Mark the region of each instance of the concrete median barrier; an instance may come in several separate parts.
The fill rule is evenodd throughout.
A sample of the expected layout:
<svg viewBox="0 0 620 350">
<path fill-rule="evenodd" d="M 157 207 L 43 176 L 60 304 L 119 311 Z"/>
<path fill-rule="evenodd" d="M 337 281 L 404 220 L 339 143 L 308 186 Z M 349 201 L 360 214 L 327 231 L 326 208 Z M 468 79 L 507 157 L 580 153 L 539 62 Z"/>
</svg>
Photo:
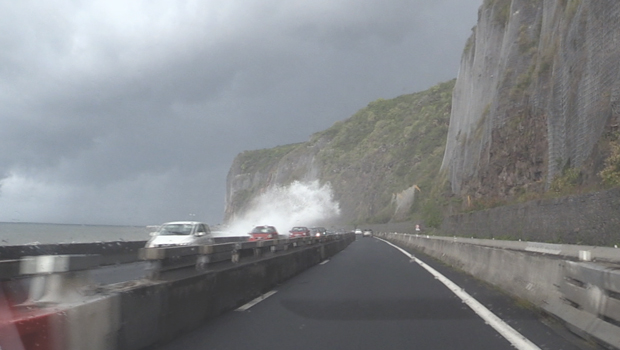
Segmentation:
<svg viewBox="0 0 620 350">
<path fill-rule="evenodd" d="M 5 295 L 14 279 L 3 280 L 0 284 L 0 335 L 6 335 L 6 339 L 0 342 L 0 348 L 66 350 L 89 349 L 99 350 L 108 349 L 136 350 L 163 343 L 197 327 L 204 322 L 251 300 L 271 289 L 275 286 L 344 249 L 356 238 L 352 235 L 343 235 L 332 239 L 299 246 L 295 249 L 282 249 L 260 256 L 222 264 L 215 269 L 197 269 L 193 266 L 179 269 L 169 274 L 163 279 L 143 279 L 102 286 L 88 285 L 88 278 L 72 280 L 51 294 L 45 293 L 45 297 L 30 299 L 27 303 Z M 43 273 L 47 276 L 80 274 L 90 271 L 78 255 L 72 263 L 65 257 L 57 257 L 46 263 L 38 264 L 31 261 L 24 262 L 24 269 L 37 275 Z M 165 259 L 177 256 L 191 257 L 195 260 L 204 255 L 231 254 L 235 246 L 216 245 L 211 248 L 183 249 L 173 249 L 165 252 L 153 250 L 142 254 L 155 259 Z M 241 243 L 242 250 L 279 246 L 292 242 L 280 242 L 248 244 Z M 6 267 L 9 274 L 14 272 L 15 267 Z"/>
<path fill-rule="evenodd" d="M 345 248 L 353 241 L 355 237 L 343 237 L 343 239 L 331 241 L 323 245 L 306 247 L 295 250 L 290 250 L 261 259 L 232 264 L 225 268 L 198 273 L 193 276 L 173 281 L 159 282 L 134 288 L 120 294 L 121 302 L 121 320 L 122 326 L 119 331 L 119 349 L 128 350 L 140 348 L 170 340 L 210 319 L 235 308 L 271 289 L 276 285 L 308 268 L 321 262 L 325 256 L 332 256 Z M 255 249 L 254 244 L 250 244 L 244 249 Z M 270 245 L 255 243 L 264 247 Z"/>
</svg>

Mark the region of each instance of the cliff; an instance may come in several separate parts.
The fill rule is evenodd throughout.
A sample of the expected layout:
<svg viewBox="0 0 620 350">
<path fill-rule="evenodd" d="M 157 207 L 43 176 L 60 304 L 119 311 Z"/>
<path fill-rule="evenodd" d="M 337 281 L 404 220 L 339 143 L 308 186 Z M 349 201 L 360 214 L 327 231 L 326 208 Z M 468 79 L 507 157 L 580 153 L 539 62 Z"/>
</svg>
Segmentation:
<svg viewBox="0 0 620 350">
<path fill-rule="evenodd" d="M 325 131 L 314 134 L 308 142 L 260 150 L 242 152 L 236 157 L 227 177 L 227 188 L 225 221 L 242 214 L 248 209 L 252 198 L 274 186 L 285 186 L 295 181 L 308 181 L 317 180 L 323 184 L 330 183 L 334 193 L 334 199 L 340 203 L 342 223 L 382 222 L 410 219 L 415 208 L 419 208 L 421 199 L 428 194 L 439 170 L 445 146 L 454 80 L 436 86 L 424 92 L 401 96 L 394 99 L 374 101 L 346 120 L 338 122 Z"/>
<path fill-rule="evenodd" d="M 554 181 L 564 178 L 569 185 L 591 185 L 600 183 L 599 174 L 609 153 L 610 141 L 615 143 L 619 112 L 618 99 L 620 95 L 620 45 L 620 2 L 609 0 L 485 0 L 479 11 L 479 21 L 465 47 L 455 88 L 446 151 L 441 167 L 448 173 L 453 193 L 472 198 L 513 198 L 531 193 L 541 193 L 553 188 Z"/>
<path fill-rule="evenodd" d="M 250 199 L 272 186 L 288 184 L 295 180 L 317 180 L 324 184 L 330 182 L 340 204 L 344 221 L 379 223 L 421 219 L 431 226 L 439 227 L 442 207 L 458 212 L 555 195 L 596 190 L 606 186 L 620 186 L 620 134 L 618 130 L 620 111 L 620 2 L 613 0 L 485 0 L 479 10 L 478 22 L 465 46 L 457 79 L 416 94 L 373 102 L 350 118 L 314 136 L 305 143 L 242 153 L 235 160 L 227 179 L 226 218 L 244 212 Z"/>
</svg>

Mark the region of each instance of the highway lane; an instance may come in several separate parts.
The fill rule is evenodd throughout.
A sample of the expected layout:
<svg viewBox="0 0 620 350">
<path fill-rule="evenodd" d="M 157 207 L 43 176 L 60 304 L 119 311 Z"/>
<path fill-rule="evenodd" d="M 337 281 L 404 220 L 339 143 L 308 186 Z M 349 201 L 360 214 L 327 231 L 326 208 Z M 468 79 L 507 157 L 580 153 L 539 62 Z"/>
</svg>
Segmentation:
<svg viewBox="0 0 620 350">
<path fill-rule="evenodd" d="M 246 310 L 229 312 L 172 342 L 153 349 L 164 350 L 197 349 L 396 349 L 515 349 L 510 343 L 440 281 L 408 256 L 386 243 L 374 238 L 360 238 L 325 264 L 316 266 L 274 289 L 275 293 Z M 551 323 L 543 322 L 531 311 L 517 306 L 506 296 L 436 262 L 424 261 L 456 283 L 502 318 L 527 339 L 535 344 L 532 348 L 572 350 L 590 348 Z"/>
</svg>

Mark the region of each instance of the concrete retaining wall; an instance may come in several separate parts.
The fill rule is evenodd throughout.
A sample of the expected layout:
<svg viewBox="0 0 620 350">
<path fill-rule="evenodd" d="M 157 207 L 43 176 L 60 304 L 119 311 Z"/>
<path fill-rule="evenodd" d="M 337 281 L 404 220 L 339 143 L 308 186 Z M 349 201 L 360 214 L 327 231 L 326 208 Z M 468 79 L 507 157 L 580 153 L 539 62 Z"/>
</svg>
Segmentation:
<svg viewBox="0 0 620 350">
<path fill-rule="evenodd" d="M 577 244 L 603 246 L 620 245 L 620 188 L 605 191 L 576 195 L 553 199 L 535 201 L 463 214 L 449 216 L 444 219 L 441 229 L 443 235 L 449 236 L 472 237 L 476 238 L 517 239 L 542 242 L 560 242 L 566 244 Z"/>
<path fill-rule="evenodd" d="M 620 298 L 620 274 L 616 273 L 617 265 L 612 266 L 582 262 L 568 261 L 565 257 L 554 254 L 548 254 L 500 248 L 499 243 L 494 247 L 462 242 L 446 237 L 441 238 L 418 235 L 391 233 L 379 233 L 375 234 L 401 247 L 422 252 L 443 261 L 495 286 L 518 298 L 525 300 L 561 319 L 571 330 L 580 335 L 616 349 L 620 349 L 620 320 L 614 317 L 620 318 L 620 303 L 616 301 Z M 567 292 L 566 280 L 579 287 L 577 292 L 574 288 L 570 289 L 571 295 Z M 597 305 L 589 308 L 583 306 L 588 303 Z M 574 270 L 579 270 L 580 276 L 575 275 Z M 620 260 L 620 251 L 616 257 Z M 573 298 L 579 301 L 567 301 Z M 573 293 L 580 293 L 576 298 Z"/>
<path fill-rule="evenodd" d="M 543 200 L 538 200 L 468 213 L 451 215 L 444 218 L 439 235 L 473 238 L 492 239 L 502 239 L 597 246 L 620 246 L 620 188 L 610 190 Z M 409 221 L 380 224 L 363 224 L 360 228 L 370 228 L 378 232 L 400 232 L 415 233 L 415 224 L 421 224 L 423 234 L 427 229 L 423 222 L 413 222 Z"/>
</svg>

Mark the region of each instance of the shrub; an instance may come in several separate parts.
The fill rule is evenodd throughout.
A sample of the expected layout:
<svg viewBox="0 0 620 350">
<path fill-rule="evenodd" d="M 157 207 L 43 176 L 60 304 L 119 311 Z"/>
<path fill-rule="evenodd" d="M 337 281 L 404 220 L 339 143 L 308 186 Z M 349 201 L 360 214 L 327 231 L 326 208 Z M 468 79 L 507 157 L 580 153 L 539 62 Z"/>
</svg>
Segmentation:
<svg viewBox="0 0 620 350">
<path fill-rule="evenodd" d="M 581 183 L 581 173 L 578 169 L 574 168 L 566 168 L 560 176 L 556 176 L 551 183 L 550 190 L 554 192 L 561 193 L 567 193 L 571 191 L 575 187 Z"/>
<path fill-rule="evenodd" d="M 441 225 L 443 220 L 443 212 L 442 207 L 437 204 L 436 202 L 429 200 L 424 205 L 422 209 L 422 216 L 423 220 L 428 227 L 434 228 L 438 229 Z"/>
<path fill-rule="evenodd" d="M 617 142 L 612 142 L 610 146 L 611 150 L 610 156 L 605 160 L 605 167 L 599 174 L 604 184 L 610 186 L 620 186 L 620 144 L 616 141 Z"/>
</svg>

